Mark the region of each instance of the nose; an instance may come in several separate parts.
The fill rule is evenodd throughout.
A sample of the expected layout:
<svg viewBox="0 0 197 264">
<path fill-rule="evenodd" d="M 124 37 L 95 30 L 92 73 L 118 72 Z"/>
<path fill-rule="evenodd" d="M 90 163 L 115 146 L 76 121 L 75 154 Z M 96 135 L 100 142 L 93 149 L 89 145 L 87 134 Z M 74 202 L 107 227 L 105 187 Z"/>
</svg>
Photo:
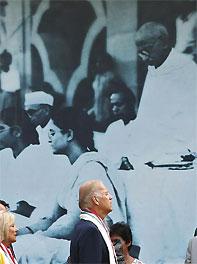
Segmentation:
<svg viewBox="0 0 197 264">
<path fill-rule="evenodd" d="M 148 54 L 146 54 L 138 53 L 139 58 L 144 62 L 147 62 L 149 57 Z"/>
<path fill-rule="evenodd" d="M 50 131 L 48 131 L 48 137 L 50 143 L 52 140 L 52 136 Z"/>
<path fill-rule="evenodd" d="M 114 105 L 112 108 L 112 110 L 114 114 L 118 113 L 118 107 Z"/>
<path fill-rule="evenodd" d="M 112 200 L 112 196 L 113 195 L 109 194 L 109 200 Z"/>
</svg>

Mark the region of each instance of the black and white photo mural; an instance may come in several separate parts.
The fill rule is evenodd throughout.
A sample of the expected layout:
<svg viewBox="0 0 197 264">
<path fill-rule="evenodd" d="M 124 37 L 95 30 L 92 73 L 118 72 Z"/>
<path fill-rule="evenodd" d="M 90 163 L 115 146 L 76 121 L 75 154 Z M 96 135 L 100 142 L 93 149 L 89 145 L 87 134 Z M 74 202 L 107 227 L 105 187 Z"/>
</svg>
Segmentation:
<svg viewBox="0 0 197 264">
<path fill-rule="evenodd" d="M 196 66 L 197 60 L 196 39 L 197 21 L 196 2 L 188 0 L 114 0 L 0 0 L 0 200 L 6 201 L 10 206 L 10 211 L 15 214 L 18 231 L 17 241 L 13 245 L 18 262 L 22 264 L 66 264 L 69 256 L 70 239 L 75 225 L 79 218 L 78 196 L 79 186 L 84 182 L 91 179 L 101 179 L 112 196 L 113 210 L 105 220 L 108 225 L 121 221 L 128 223 L 133 233 L 133 246 L 130 254 L 148 264 L 180 264 L 184 262 L 188 242 L 197 226 L 197 82 Z"/>
</svg>

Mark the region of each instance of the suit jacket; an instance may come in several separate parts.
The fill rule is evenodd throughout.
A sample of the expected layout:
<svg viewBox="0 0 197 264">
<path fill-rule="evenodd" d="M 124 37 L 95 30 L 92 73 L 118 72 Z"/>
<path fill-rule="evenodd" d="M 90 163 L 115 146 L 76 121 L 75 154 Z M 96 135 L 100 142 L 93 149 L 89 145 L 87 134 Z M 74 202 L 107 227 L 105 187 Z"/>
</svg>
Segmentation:
<svg viewBox="0 0 197 264">
<path fill-rule="evenodd" d="M 189 263 L 196 264 L 197 262 L 197 236 L 193 237 L 192 239 L 190 239 L 187 250 L 186 255 L 186 257 L 185 264 Z"/>
<path fill-rule="evenodd" d="M 105 242 L 101 234 L 96 225 L 95 225 L 91 222 L 90 221 L 80 220 L 76 225 L 72 235 L 71 242 L 70 251 L 71 263 L 75 264 L 82 263 L 88 263 L 90 264 L 101 263 L 105 264 L 110 263 L 109 258 L 109 252 Z"/>
</svg>

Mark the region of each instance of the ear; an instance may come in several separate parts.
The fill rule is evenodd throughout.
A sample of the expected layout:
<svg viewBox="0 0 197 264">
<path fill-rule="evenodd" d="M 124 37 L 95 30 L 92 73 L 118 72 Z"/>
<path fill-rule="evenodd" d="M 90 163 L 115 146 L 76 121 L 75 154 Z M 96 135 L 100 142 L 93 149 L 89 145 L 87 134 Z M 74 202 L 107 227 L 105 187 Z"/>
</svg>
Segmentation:
<svg viewBox="0 0 197 264">
<path fill-rule="evenodd" d="M 74 133 L 72 129 L 69 129 L 67 133 L 68 137 L 67 136 L 68 141 L 71 141 L 73 139 Z"/>
<path fill-rule="evenodd" d="M 12 135 L 17 138 L 18 138 L 22 135 L 22 131 L 21 127 L 16 125 L 17 126 L 13 126 L 11 127 Z"/>
<path fill-rule="evenodd" d="M 159 36 L 158 40 L 157 40 L 159 45 L 162 45 L 163 50 L 165 50 L 169 48 L 169 41 L 165 39 L 164 40 L 162 36 Z"/>
<path fill-rule="evenodd" d="M 128 248 L 131 244 L 131 241 L 126 244 Z"/>
<path fill-rule="evenodd" d="M 93 203 L 97 205 L 99 205 L 99 201 L 97 196 L 95 194 L 92 198 Z"/>
</svg>

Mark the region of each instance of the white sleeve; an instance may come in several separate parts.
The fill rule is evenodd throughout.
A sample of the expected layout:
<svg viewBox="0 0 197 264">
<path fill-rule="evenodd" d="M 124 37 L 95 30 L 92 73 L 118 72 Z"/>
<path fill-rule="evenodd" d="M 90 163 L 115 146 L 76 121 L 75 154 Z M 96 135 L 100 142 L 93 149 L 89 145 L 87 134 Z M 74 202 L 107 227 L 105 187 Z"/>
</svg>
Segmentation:
<svg viewBox="0 0 197 264">
<path fill-rule="evenodd" d="M 185 264 L 191 263 L 191 252 L 192 240 L 190 240 L 188 244 L 187 251 L 186 250 L 186 255 Z"/>
</svg>

